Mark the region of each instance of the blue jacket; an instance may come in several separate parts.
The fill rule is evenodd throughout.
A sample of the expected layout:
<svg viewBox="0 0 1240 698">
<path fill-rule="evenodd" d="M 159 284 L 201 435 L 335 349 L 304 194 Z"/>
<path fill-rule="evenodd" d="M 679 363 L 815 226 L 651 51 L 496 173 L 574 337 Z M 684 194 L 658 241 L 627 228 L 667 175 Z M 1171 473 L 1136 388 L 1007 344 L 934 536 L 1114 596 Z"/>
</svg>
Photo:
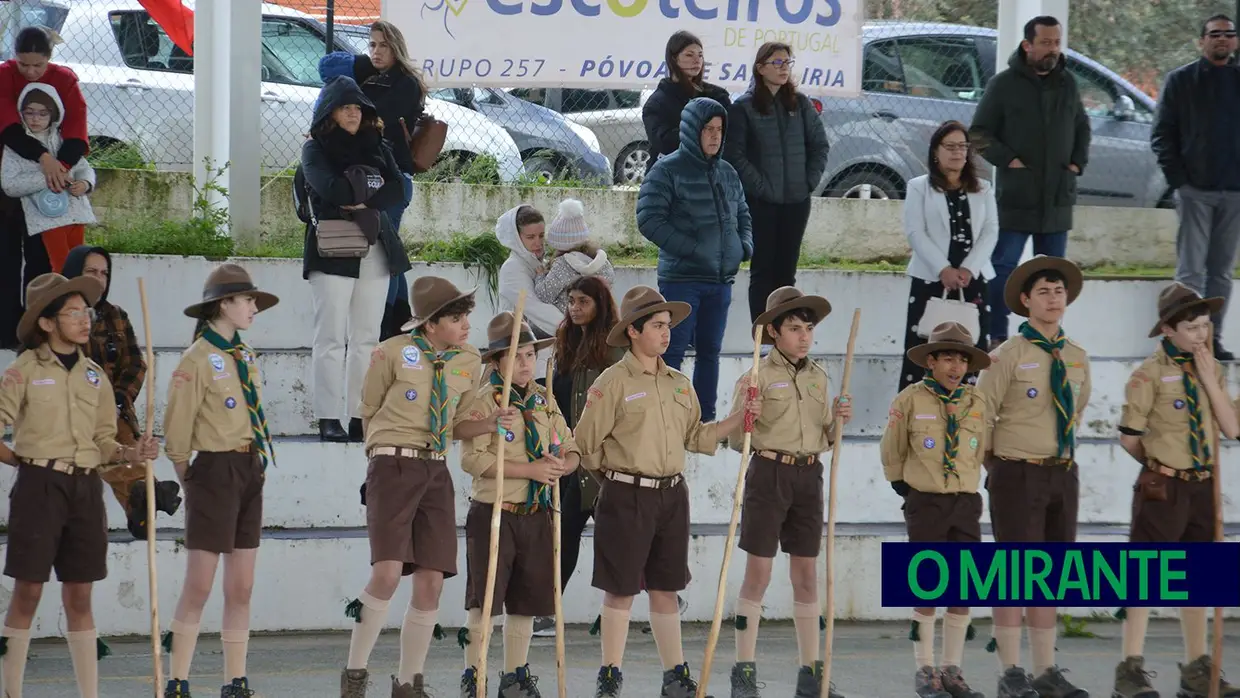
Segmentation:
<svg viewBox="0 0 1240 698">
<path fill-rule="evenodd" d="M 635 212 L 639 232 L 660 249 L 657 274 L 660 281 L 677 282 L 691 281 L 732 284 L 741 263 L 751 258 L 753 247 L 751 218 L 740 179 L 735 169 L 722 158 L 723 146 L 715 156 L 707 158 L 701 148 L 701 131 L 713 117 L 722 117 L 724 126 L 724 143 L 727 136 L 727 110 L 715 100 L 700 97 L 689 102 L 682 112 L 679 131 L 680 145 L 675 152 L 657 160 L 641 185 Z"/>
</svg>

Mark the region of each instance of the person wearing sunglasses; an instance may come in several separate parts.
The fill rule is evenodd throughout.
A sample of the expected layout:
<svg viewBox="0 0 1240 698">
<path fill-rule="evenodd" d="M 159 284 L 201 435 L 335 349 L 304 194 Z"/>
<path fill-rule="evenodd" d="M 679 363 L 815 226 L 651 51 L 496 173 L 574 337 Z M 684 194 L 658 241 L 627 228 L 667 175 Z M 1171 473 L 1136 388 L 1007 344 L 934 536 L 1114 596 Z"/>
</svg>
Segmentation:
<svg viewBox="0 0 1240 698">
<path fill-rule="evenodd" d="M 1204 297 L 1221 297 L 1225 302 L 1211 314 L 1215 326 L 1212 352 L 1219 361 L 1233 361 L 1236 356 L 1222 347 L 1221 336 L 1232 285 L 1232 272 L 1240 246 L 1240 155 L 1240 133 L 1234 127 L 1234 116 L 1240 109 L 1240 69 L 1234 60 L 1238 45 L 1236 26 L 1230 17 L 1220 14 L 1209 17 L 1201 26 L 1199 45 L 1202 57 L 1169 73 L 1160 94 L 1151 135 L 1151 146 L 1166 179 L 1179 215 L 1175 280 Z"/>
</svg>

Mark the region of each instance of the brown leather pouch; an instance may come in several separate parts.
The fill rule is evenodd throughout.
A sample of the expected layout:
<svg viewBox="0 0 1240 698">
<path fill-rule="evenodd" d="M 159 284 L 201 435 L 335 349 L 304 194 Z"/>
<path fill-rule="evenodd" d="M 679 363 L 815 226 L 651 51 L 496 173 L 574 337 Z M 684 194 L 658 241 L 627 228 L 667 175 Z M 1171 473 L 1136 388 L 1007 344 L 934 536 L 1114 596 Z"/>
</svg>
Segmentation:
<svg viewBox="0 0 1240 698">
<path fill-rule="evenodd" d="M 1142 471 L 1137 479 L 1136 488 L 1141 495 L 1144 501 L 1166 501 L 1168 497 L 1167 488 L 1167 477 L 1159 473 L 1147 469 Z"/>
</svg>

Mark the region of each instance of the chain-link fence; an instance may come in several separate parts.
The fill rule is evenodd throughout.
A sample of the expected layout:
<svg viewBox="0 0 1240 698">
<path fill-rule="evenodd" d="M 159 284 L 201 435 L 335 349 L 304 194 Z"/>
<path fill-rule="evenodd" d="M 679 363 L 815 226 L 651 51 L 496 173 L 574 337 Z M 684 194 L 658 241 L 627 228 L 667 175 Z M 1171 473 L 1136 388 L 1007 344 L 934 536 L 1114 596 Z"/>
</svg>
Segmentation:
<svg viewBox="0 0 1240 698">
<path fill-rule="evenodd" d="M 900 198 L 907 180 L 925 172 L 929 135 L 939 123 L 952 118 L 968 124 L 999 59 L 995 28 L 998 0 L 867 0 L 861 97 L 815 99 L 831 145 L 827 172 L 818 189 L 827 196 Z M 1093 126 L 1090 165 L 1078 185 L 1082 203 L 1151 207 L 1167 203 L 1167 189 L 1148 145 L 1157 91 L 1165 72 L 1194 58 L 1201 21 L 1215 12 L 1235 11 L 1235 2 L 1195 0 L 1073 0 L 1067 66 L 1078 84 Z M 57 28 L 64 40 L 53 59 L 77 71 L 88 108 L 97 165 L 188 169 L 193 158 L 193 58 L 153 21 L 137 0 L 24 0 L 0 4 L 20 7 L 21 21 Z M 630 89 L 581 89 L 554 85 L 508 89 L 431 87 L 429 111 L 449 123 L 450 131 L 470 135 L 446 150 L 453 161 L 515 159 L 513 147 L 521 160 L 504 172 L 570 183 L 638 185 L 650 158 L 640 109 L 656 83 L 636 79 Z M 318 63 L 327 48 L 329 3 L 324 0 L 283 0 L 263 6 L 262 107 L 263 164 L 268 171 L 283 171 L 295 165 L 320 85 Z M 365 54 L 369 43 L 368 24 L 378 18 L 381 0 L 337 0 L 332 4 L 332 49 Z M 12 47 L 12 30 L 4 33 L 4 49 Z M 417 36 L 406 36 L 416 58 Z"/>
</svg>

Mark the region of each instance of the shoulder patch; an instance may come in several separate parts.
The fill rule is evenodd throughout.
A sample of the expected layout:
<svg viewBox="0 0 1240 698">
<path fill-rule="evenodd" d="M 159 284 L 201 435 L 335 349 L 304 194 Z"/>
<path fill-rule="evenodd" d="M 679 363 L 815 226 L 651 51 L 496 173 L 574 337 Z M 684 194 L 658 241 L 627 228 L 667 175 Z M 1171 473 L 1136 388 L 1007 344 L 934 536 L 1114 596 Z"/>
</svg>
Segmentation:
<svg viewBox="0 0 1240 698">
<path fill-rule="evenodd" d="M 21 372 L 17 368 L 10 367 L 4 371 L 2 382 L 0 380 L 0 385 L 7 387 L 14 384 L 23 382 L 24 378 Z"/>
<path fill-rule="evenodd" d="M 1132 374 L 1132 381 L 1134 384 L 1142 382 L 1151 382 L 1151 379 L 1147 373 L 1142 369 L 1140 369 Z"/>
<path fill-rule="evenodd" d="M 591 386 L 588 390 L 588 394 L 598 398 L 603 398 L 604 396 L 603 392 L 599 388 Z"/>
<path fill-rule="evenodd" d="M 370 362 L 370 366 L 373 366 L 384 361 L 386 356 L 382 346 L 378 346 L 371 352 Z"/>
<path fill-rule="evenodd" d="M 180 369 L 176 369 L 172 375 L 172 388 L 178 388 L 192 381 L 193 377 L 190 373 Z"/>
</svg>

